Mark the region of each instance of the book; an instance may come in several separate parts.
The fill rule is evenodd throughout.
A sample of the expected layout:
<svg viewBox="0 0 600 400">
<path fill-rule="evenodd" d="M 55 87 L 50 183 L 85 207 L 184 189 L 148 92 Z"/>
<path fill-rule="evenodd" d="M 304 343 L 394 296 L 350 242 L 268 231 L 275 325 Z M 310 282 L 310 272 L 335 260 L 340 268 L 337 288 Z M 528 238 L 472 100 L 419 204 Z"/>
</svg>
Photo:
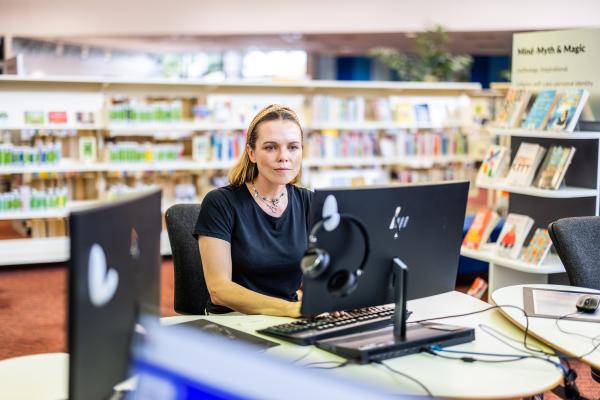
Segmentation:
<svg viewBox="0 0 600 400">
<path fill-rule="evenodd" d="M 521 126 L 522 128 L 538 130 L 543 130 L 546 126 L 549 119 L 555 107 L 559 97 L 557 90 L 547 89 L 549 90 L 543 90 L 538 93 L 531 108 Z"/>
<path fill-rule="evenodd" d="M 548 122 L 547 129 L 550 130 L 565 131 L 572 132 L 586 103 L 590 93 L 584 89 L 569 89 L 560 92 L 557 104 Z"/>
<path fill-rule="evenodd" d="M 425 103 L 423 104 L 416 104 L 415 107 L 415 112 L 416 120 L 418 124 L 427 124 L 431 122 L 429 106 L 429 105 Z"/>
<path fill-rule="evenodd" d="M 537 228 L 534 233 L 534 234 L 529 243 L 522 251 L 520 255 L 520 259 L 530 264 L 539 265 L 543 262 L 552 244 L 552 242 L 547 229 Z"/>
<path fill-rule="evenodd" d="M 491 232 L 496 225 L 499 219 L 499 215 L 495 212 L 487 208 L 483 208 L 477 212 L 471 225 L 463 241 L 462 245 L 468 248 L 474 249 L 478 249 L 480 245 L 486 242 Z"/>
<path fill-rule="evenodd" d="M 414 108 L 412 104 L 408 102 L 400 102 L 395 105 L 395 121 L 401 124 L 405 124 L 411 126 L 415 124 L 415 112 Z"/>
<path fill-rule="evenodd" d="M 477 182 L 479 182 L 501 178 L 505 176 L 509 168 L 510 160 L 509 150 L 507 147 L 495 145 L 491 145 L 486 152 L 484 158 L 477 175 Z"/>
<path fill-rule="evenodd" d="M 67 123 L 67 112 L 65 111 L 49 111 L 48 114 L 48 119 L 49 123 L 56 123 L 63 124 Z"/>
<path fill-rule="evenodd" d="M 206 135 L 199 135 L 193 136 L 192 141 L 192 158 L 194 161 L 198 161 L 202 162 L 209 161 L 211 157 L 211 136 L 204 134 Z"/>
<path fill-rule="evenodd" d="M 468 288 L 467 294 L 476 298 L 481 299 L 482 297 L 485 293 L 488 287 L 488 286 L 487 282 L 483 279 L 479 277 L 477 277 L 472 284 L 469 289 Z"/>
<path fill-rule="evenodd" d="M 506 178 L 506 183 L 510 185 L 519 186 L 529 186 L 532 182 L 536 171 L 542 159 L 545 152 L 545 148 L 537 144 L 522 142 L 512 163 Z"/>
<path fill-rule="evenodd" d="M 24 114 L 24 120 L 26 124 L 42 124 L 45 122 L 45 118 L 44 113 L 43 111 L 25 111 Z"/>
<path fill-rule="evenodd" d="M 96 138 L 92 136 L 80 136 L 79 139 L 79 160 L 85 162 L 95 162 L 97 159 L 97 153 Z"/>
<path fill-rule="evenodd" d="M 551 189 L 555 190 L 559 188 L 563 180 L 567 170 L 570 164 L 576 149 L 575 147 L 552 146 L 549 150 L 536 177 L 534 185 L 539 188 L 544 189 Z"/>
<path fill-rule="evenodd" d="M 520 126 L 522 117 L 531 97 L 531 93 L 527 90 L 511 88 L 508 91 L 504 99 L 500 101 L 496 113 L 495 126 L 503 128 L 512 128 Z"/>
<path fill-rule="evenodd" d="M 531 217 L 523 215 L 511 213 L 507 217 L 505 222 L 496 242 L 497 252 L 500 255 L 509 258 L 516 259 L 519 255 L 524 242 L 534 222 Z"/>
</svg>

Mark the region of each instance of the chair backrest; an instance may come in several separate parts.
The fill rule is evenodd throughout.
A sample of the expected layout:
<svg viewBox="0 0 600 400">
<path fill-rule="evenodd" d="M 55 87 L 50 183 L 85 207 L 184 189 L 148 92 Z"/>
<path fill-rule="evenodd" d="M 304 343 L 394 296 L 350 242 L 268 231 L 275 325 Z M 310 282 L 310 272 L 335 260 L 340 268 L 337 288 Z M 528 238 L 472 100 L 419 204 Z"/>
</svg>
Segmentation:
<svg viewBox="0 0 600 400">
<path fill-rule="evenodd" d="M 204 314 L 209 295 L 204 278 L 198 242 L 192 234 L 200 211 L 200 204 L 177 204 L 170 207 L 165 213 L 165 217 L 174 265 L 174 308 L 176 312 L 184 314 Z"/>
<path fill-rule="evenodd" d="M 549 233 L 556 250 L 565 268 L 571 284 L 575 286 L 591 288 L 600 290 L 600 217 L 572 217 L 557 220 L 551 223 L 548 228 Z"/>
</svg>

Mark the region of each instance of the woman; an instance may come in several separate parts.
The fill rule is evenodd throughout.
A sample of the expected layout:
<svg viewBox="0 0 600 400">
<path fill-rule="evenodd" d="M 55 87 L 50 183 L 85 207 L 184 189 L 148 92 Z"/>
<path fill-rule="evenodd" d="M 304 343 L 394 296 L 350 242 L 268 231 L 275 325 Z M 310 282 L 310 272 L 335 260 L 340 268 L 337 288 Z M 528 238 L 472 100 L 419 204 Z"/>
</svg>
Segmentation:
<svg viewBox="0 0 600 400">
<path fill-rule="evenodd" d="M 298 181 L 301 167 L 303 133 L 296 113 L 289 108 L 279 105 L 270 105 L 259 112 L 250 123 L 247 133 L 246 148 L 241 158 L 228 174 L 230 185 L 210 191 L 204 199 L 194 233 L 198 238 L 205 279 L 210 296 L 206 311 L 215 313 L 233 310 L 248 314 L 259 314 L 296 317 L 300 316 L 300 303 L 297 296 L 302 277 L 299 264 L 307 245 L 309 208 L 313 193 L 293 185 Z"/>
</svg>

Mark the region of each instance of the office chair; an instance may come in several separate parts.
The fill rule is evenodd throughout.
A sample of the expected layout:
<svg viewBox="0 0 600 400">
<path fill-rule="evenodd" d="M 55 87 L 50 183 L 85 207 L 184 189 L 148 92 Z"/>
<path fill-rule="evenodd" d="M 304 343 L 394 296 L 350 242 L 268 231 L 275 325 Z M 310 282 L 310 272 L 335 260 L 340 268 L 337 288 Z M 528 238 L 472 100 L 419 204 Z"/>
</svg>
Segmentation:
<svg viewBox="0 0 600 400">
<path fill-rule="evenodd" d="M 560 219 L 549 224 L 548 229 L 549 234 L 555 248 L 565 268 L 571 285 L 600 290 L 600 237 L 600 217 L 594 216 L 587 217 L 573 217 Z M 600 383 L 600 370 L 591 368 L 591 374 L 594 380 Z"/>
<path fill-rule="evenodd" d="M 551 223 L 548 228 L 549 234 L 557 252 L 565 268 L 571 285 L 595 289 L 600 290 L 600 238 L 600 217 L 595 217 L 573 217 L 560 219 Z"/>
<path fill-rule="evenodd" d="M 174 264 L 174 310 L 181 314 L 199 314 L 204 315 L 209 296 L 204 278 L 200 254 L 196 238 L 192 235 L 200 210 L 200 204 L 177 204 L 170 207 L 165 214 L 167 228 Z"/>
</svg>

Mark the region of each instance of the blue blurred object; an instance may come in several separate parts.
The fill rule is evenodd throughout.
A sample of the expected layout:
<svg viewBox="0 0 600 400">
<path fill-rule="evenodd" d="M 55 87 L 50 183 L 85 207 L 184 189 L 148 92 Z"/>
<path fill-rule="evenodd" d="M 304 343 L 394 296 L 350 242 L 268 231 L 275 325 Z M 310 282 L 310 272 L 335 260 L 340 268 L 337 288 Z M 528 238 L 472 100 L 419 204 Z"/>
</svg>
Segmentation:
<svg viewBox="0 0 600 400">
<path fill-rule="evenodd" d="M 458 274 L 470 274 L 483 272 L 487 272 L 488 268 L 488 263 L 470 258 L 462 256 L 460 256 L 458 270 Z M 506 219 L 501 218 L 495 228 L 491 232 L 489 241 L 494 242 L 496 241 L 503 226 Z M 463 229 L 463 239 L 466 234 L 469 228 L 473 221 L 475 215 L 467 215 L 464 222 Z"/>
</svg>

